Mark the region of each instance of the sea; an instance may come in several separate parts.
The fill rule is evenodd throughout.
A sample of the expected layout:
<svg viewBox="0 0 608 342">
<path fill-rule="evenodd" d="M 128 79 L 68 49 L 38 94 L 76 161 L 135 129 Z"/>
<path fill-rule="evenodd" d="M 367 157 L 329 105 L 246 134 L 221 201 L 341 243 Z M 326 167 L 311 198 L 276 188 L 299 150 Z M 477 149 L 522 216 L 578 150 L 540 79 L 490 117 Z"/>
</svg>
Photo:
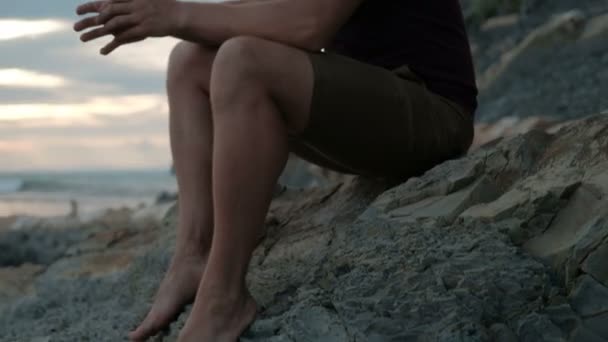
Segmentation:
<svg viewBox="0 0 608 342">
<path fill-rule="evenodd" d="M 72 202 L 76 202 L 79 216 L 84 217 L 111 208 L 136 207 L 153 204 L 161 193 L 175 193 L 177 188 L 176 180 L 169 170 L 159 170 L 113 171 L 25 172 L 0 173 L 0 217 L 19 216 L 27 216 L 46 217 L 68 215 L 72 209 Z"/>
</svg>

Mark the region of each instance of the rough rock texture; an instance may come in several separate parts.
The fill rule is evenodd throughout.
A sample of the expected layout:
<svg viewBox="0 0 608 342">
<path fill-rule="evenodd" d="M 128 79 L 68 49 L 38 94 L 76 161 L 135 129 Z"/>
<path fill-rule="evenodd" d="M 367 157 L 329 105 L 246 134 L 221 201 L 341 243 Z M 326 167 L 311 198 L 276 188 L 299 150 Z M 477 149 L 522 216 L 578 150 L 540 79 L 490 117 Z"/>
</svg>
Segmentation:
<svg viewBox="0 0 608 342">
<path fill-rule="evenodd" d="M 527 133 L 532 130 L 541 130 L 552 134 L 556 132 L 563 126 L 567 124 L 567 122 L 554 117 L 544 116 L 546 117 L 533 117 L 521 118 L 513 116 L 509 116 L 492 123 L 479 122 L 475 124 L 475 135 L 471 150 L 473 150 L 485 144 L 497 139 L 512 137 L 518 135 Z"/>
<path fill-rule="evenodd" d="M 506 116 L 524 117 L 549 115 L 561 120 L 570 119 L 601 112 L 608 109 L 608 97 L 602 95 L 608 93 L 607 71 L 606 64 L 608 60 L 608 2 L 604 0 L 462 0 L 465 13 L 474 13 L 480 4 L 489 9 L 485 14 L 494 15 L 483 22 L 469 21 L 468 28 L 481 92 L 479 98 L 480 105 L 476 116 L 479 121 L 494 122 Z"/>
<path fill-rule="evenodd" d="M 570 123 L 553 135 L 539 131 L 487 144 L 461 159 L 449 161 L 418 177 L 393 187 L 377 181 L 358 179 L 311 190 L 284 190 L 274 201 L 267 220 L 268 234 L 254 254 L 248 278 L 251 290 L 261 307 L 258 318 L 241 340 L 248 341 L 601 341 L 608 339 L 608 208 L 608 116 L 601 115 Z M 0 303 L 0 341 L 119 341 L 144 315 L 169 258 L 174 240 L 175 208 L 169 212 L 162 226 L 135 225 L 92 230 L 86 237 L 72 244 L 51 265 L 16 265 L 0 270 L 0 298 L 11 298 Z M 158 341 L 174 341 L 187 315 L 183 314 Z"/>
<path fill-rule="evenodd" d="M 478 85 L 481 91 L 487 88 L 508 70 L 511 65 L 528 52 L 535 49 L 550 47 L 554 47 L 559 44 L 578 39 L 583 34 L 586 22 L 585 14 L 578 10 L 572 10 L 559 15 L 553 18 L 547 23 L 533 30 L 525 39 L 512 49 L 503 54 L 497 62 L 486 69 L 478 78 Z"/>
</svg>

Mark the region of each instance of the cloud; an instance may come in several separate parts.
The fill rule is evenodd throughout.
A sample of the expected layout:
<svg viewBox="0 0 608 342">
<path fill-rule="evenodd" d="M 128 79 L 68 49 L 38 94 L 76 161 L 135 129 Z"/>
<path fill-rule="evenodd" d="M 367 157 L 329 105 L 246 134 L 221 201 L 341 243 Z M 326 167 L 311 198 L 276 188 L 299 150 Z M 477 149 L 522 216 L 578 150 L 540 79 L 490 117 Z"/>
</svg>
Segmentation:
<svg viewBox="0 0 608 342">
<path fill-rule="evenodd" d="M 168 147 L 168 136 L 152 136 L 143 138 L 133 138 L 125 137 L 118 139 L 114 137 L 105 137 L 89 139 L 73 139 L 67 138 L 43 139 L 39 141 L 32 141 L 18 140 L 7 142 L 0 142 L 0 157 L 3 161 L 2 172 L 37 169 L 56 170 L 83 169 L 121 169 L 166 168 L 170 167 L 170 151 Z"/>
<path fill-rule="evenodd" d="M 69 122 L 62 124 L 49 124 L 49 120 L 45 119 L 38 120 L 18 121 L 0 121 L 0 142 L 7 141 L 26 140 L 37 141 L 47 139 L 63 138 L 67 137 L 74 140 L 103 137 L 107 137 L 113 139 L 120 139 L 123 137 L 139 137 L 156 136 L 160 135 L 164 136 L 168 135 L 168 116 L 166 111 L 154 111 L 143 112 L 126 115 L 119 118 L 108 116 L 97 116 L 95 121 L 77 123 L 76 124 Z"/>
<path fill-rule="evenodd" d="M 96 116 L 122 116 L 139 112 L 156 110 L 161 111 L 165 111 L 166 105 L 165 97 L 157 94 L 151 94 L 147 95 L 110 96 L 100 97 L 92 97 L 85 101 L 78 103 L 40 103 L 0 104 L 0 121 L 20 121 L 24 123 L 44 119 L 51 125 L 64 122 L 70 124 L 92 122 L 96 121 Z"/>
<path fill-rule="evenodd" d="M 0 121 L 0 158 L 2 165 L 0 171 L 41 170 L 96 169 L 108 169 L 169 168 L 171 157 L 169 143 L 168 121 L 166 107 L 117 116 L 107 115 L 96 115 L 91 121 L 60 120 L 54 121 L 47 118 L 39 119 L 11 121 Z"/>
<path fill-rule="evenodd" d="M 49 91 L 60 101 L 72 100 L 95 95 L 101 95 L 155 93 L 164 93 L 165 82 L 164 82 L 167 60 L 172 44 L 171 39 L 157 39 L 125 46 L 109 56 L 100 56 L 98 52 L 102 39 L 85 44 L 81 42 L 75 32 L 69 30 L 37 39 L 19 39 L 0 42 L 0 69 L 18 69 L 38 72 L 61 77 L 73 81 L 69 88 L 44 88 L 45 94 L 34 94 L 31 88 L 16 88 L 12 90 L 6 87 L 0 91 L 0 102 L 10 102 L 17 90 L 24 90 L 33 95 L 30 102 L 47 101 Z M 27 102 L 25 92 L 20 92 L 17 96 L 20 102 Z M 0 3 L 0 14 L 3 7 Z"/>
<path fill-rule="evenodd" d="M 0 69 L 0 86 L 8 87 L 27 88 L 54 88 L 67 86 L 70 82 L 68 80 L 60 76 L 47 74 L 15 68 L 9 69 Z"/>
<path fill-rule="evenodd" d="M 35 38 L 44 35 L 60 31 L 67 30 L 71 27 L 68 21 L 53 19 L 36 20 L 14 19 L 0 19 L 0 41 L 13 40 L 23 38 Z"/>
<path fill-rule="evenodd" d="M 125 67 L 131 70 L 154 72 L 158 74 L 162 74 L 166 71 L 170 52 L 179 40 L 172 38 L 149 38 L 144 41 L 131 44 L 124 45 L 120 47 L 108 56 L 101 56 L 98 51 L 111 40 L 107 37 L 92 41 L 87 42 L 85 46 L 71 47 L 57 53 L 66 56 L 78 55 L 89 60 L 95 60 L 112 63 L 116 65 Z"/>
<path fill-rule="evenodd" d="M 178 40 L 171 38 L 151 39 L 121 47 L 109 56 L 101 56 L 98 51 L 111 37 L 83 44 L 72 29 L 72 24 L 81 18 L 74 14 L 75 7 L 86 0 L 0 0 L 0 149 L 1 171 L 12 170 L 102 168 L 166 168 L 171 164 L 166 98 L 164 92 L 164 81 L 169 53 Z"/>
</svg>

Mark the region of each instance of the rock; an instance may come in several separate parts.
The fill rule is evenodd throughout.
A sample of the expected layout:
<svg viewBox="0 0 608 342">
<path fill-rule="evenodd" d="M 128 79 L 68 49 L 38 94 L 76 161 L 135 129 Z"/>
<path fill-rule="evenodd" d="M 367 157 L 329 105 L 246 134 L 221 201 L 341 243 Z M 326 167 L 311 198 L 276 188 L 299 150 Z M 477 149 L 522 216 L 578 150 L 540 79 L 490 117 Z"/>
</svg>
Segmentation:
<svg viewBox="0 0 608 342">
<path fill-rule="evenodd" d="M 499 191 L 493 181 L 487 177 L 482 177 L 481 179 L 467 188 L 443 197 L 432 197 L 426 200 L 388 212 L 391 217 L 408 217 L 412 219 L 429 218 L 441 219 L 450 225 L 465 209 L 477 204 L 482 203 L 491 202 L 499 196 Z"/>
<path fill-rule="evenodd" d="M 530 33 L 526 38 L 513 49 L 503 54 L 498 62 L 488 68 L 478 79 L 478 87 L 482 90 L 486 89 L 497 79 L 518 59 L 531 50 L 541 48 L 557 46 L 566 42 L 576 40 L 583 32 L 586 22 L 586 16 L 579 10 L 572 10 L 556 16 Z"/>
<path fill-rule="evenodd" d="M 4 231 L 9 230 L 11 226 L 13 226 L 18 217 L 14 216 L 9 216 L 7 217 L 0 217 L 0 233 Z"/>
<path fill-rule="evenodd" d="M 50 264 L 64 255 L 68 248 L 75 243 L 82 240 L 86 237 L 87 233 L 79 229 L 55 229 L 41 228 L 37 226 L 29 229 L 0 232 L 0 267 L 7 266 L 18 266 L 27 263 L 46 265 Z"/>
<path fill-rule="evenodd" d="M 168 200 L 167 201 L 144 207 L 140 209 L 136 210 L 131 213 L 130 222 L 131 226 L 139 227 L 141 229 L 152 229 L 162 223 L 164 218 L 172 207 L 174 206 L 176 202 Z"/>
<path fill-rule="evenodd" d="M 75 229 L 80 226 L 81 222 L 77 217 L 69 216 L 60 216 L 44 218 L 25 216 L 14 217 L 9 227 L 9 230 L 16 231 L 22 230 L 43 229 L 56 229 L 60 230 L 71 229 Z"/>
<path fill-rule="evenodd" d="M 491 204 L 474 206 L 465 211 L 461 216 L 466 219 L 471 220 L 491 220 L 498 221 L 503 220 L 509 217 L 522 205 L 530 201 L 530 194 L 527 192 L 519 190 L 513 190 L 502 196 L 496 201 L 489 203 Z"/>
<path fill-rule="evenodd" d="M 588 256 L 581 265 L 581 269 L 585 272 L 589 274 L 595 279 L 602 283 L 603 285 L 608 287 L 608 243 L 604 243 L 592 252 Z"/>
<path fill-rule="evenodd" d="M 579 328 L 575 330 L 568 341 L 571 342 L 605 342 L 606 340 L 595 334 L 584 326 L 580 326 Z"/>
<path fill-rule="evenodd" d="M 33 284 L 37 275 L 44 271 L 44 266 L 31 264 L 24 264 L 18 267 L 12 267 L 0 268 L 0 306 L 5 302 L 11 299 L 28 295 L 34 292 Z"/>
<path fill-rule="evenodd" d="M 30 340 L 30 342 L 51 342 L 51 338 L 48 336 L 44 337 L 37 337 Z"/>
<path fill-rule="evenodd" d="M 499 139 L 511 137 L 526 133 L 532 130 L 541 130 L 550 134 L 554 134 L 567 123 L 565 123 L 556 118 L 536 116 L 523 118 L 513 116 L 509 117 L 502 117 L 499 121 L 490 123 L 482 122 L 475 124 L 475 131 L 474 140 L 470 149 L 474 150 L 485 144 Z"/>
<path fill-rule="evenodd" d="M 480 27 L 480 31 L 489 31 L 506 27 L 510 27 L 516 25 L 520 19 L 520 16 L 517 14 L 511 14 L 495 17 L 490 18 L 483 23 Z"/>
<path fill-rule="evenodd" d="M 596 316 L 601 314 L 608 313 L 608 288 L 602 285 L 589 276 L 587 275 L 583 275 L 578 279 L 576 284 L 570 295 L 570 302 L 575 311 L 585 318 L 585 317 Z"/>
<path fill-rule="evenodd" d="M 531 313 L 521 320 L 516 334 L 519 336 L 519 341 L 524 342 L 548 341 L 555 342 L 560 342 L 564 341 L 563 335 L 560 329 L 552 323 L 550 319 L 546 315 L 542 315 L 535 313 Z"/>
<path fill-rule="evenodd" d="M 604 340 L 608 340 L 608 312 L 595 316 L 584 319 L 584 326 L 596 335 Z"/>
<path fill-rule="evenodd" d="M 608 83 L 601 81 L 606 78 L 604 66 L 608 60 L 606 25 L 608 3 L 601 0 L 584 0 L 576 2 L 565 0 L 544 1 L 540 0 L 513 1 L 509 0 L 473 0 L 481 4 L 512 4 L 537 3 L 531 12 L 512 11 L 487 13 L 497 19 L 495 27 L 493 19 L 489 21 L 491 29 L 475 24 L 469 25 L 468 29 L 478 81 L 481 88 L 476 119 L 489 124 L 497 123 L 504 118 L 540 118 L 550 117 L 561 121 L 581 118 L 589 114 L 603 112 L 608 106 L 608 99 L 601 95 L 608 91 Z M 573 9 L 585 18 L 574 25 L 564 16 L 558 19 L 563 14 L 572 13 Z M 520 17 L 516 23 L 508 22 L 516 16 Z M 561 26 L 549 24 L 561 22 Z"/>
<path fill-rule="evenodd" d="M 122 227 L 124 228 L 128 227 L 132 223 L 131 219 L 134 210 L 130 208 L 125 207 L 117 209 L 112 208 L 105 210 L 99 216 L 95 218 L 91 221 L 92 223 L 110 228 L 118 228 Z"/>
<path fill-rule="evenodd" d="M 118 251 L 91 253 L 76 257 L 70 257 L 59 260 L 49 267 L 46 277 L 51 277 L 67 279 L 72 278 L 78 278 L 82 277 L 93 278 L 107 276 L 114 273 L 124 271 L 131 265 L 136 255 L 135 251 L 122 250 L 124 251 Z"/>
<path fill-rule="evenodd" d="M 451 160 L 399 185 L 359 177 L 308 189 L 284 188 L 273 200 L 266 222 L 267 234 L 253 254 L 246 282 L 260 307 L 258 316 L 241 340 L 248 341 L 600 341 L 606 336 L 603 322 L 608 311 L 608 289 L 603 280 L 608 211 L 605 201 L 608 191 L 608 115 L 601 115 L 565 124 L 557 135 L 536 130 L 485 144 L 462 158 Z M 177 211 L 172 205 L 163 221 L 148 228 L 133 224 L 133 212 L 113 212 L 113 219 L 92 221 L 81 227 L 81 237 L 74 240 L 31 281 L 34 290 L 0 308 L 0 339 L 9 341 L 48 337 L 53 341 L 118 340 L 145 315 L 174 248 Z M 158 341 L 175 341 L 191 307 L 187 309 Z"/>
<path fill-rule="evenodd" d="M 483 161 L 474 159 L 461 159 L 444 162 L 450 167 L 434 168 L 422 176 L 411 178 L 403 184 L 391 189 L 383 194 L 373 203 L 369 209 L 383 213 L 403 207 L 432 198 L 437 198 L 448 195 L 463 189 L 475 182 L 476 178 L 482 174 L 483 170 Z"/>
<path fill-rule="evenodd" d="M 573 275 L 567 273 L 564 268 L 570 263 L 580 264 L 589 253 L 597 247 L 604 237 L 608 236 L 608 228 L 603 219 L 608 213 L 608 202 L 600 198 L 588 187 L 584 185 L 577 189 L 567 205 L 555 218 L 544 234 L 530 240 L 524 247 L 530 253 L 544 259 L 551 264 L 570 280 Z M 570 271 L 576 272 L 576 267 Z"/>
<path fill-rule="evenodd" d="M 493 335 L 493 341 L 500 342 L 517 342 L 517 335 L 505 324 L 498 323 L 491 325 L 490 329 Z"/>
<path fill-rule="evenodd" d="M 172 193 L 165 191 L 164 191 L 159 194 L 158 195 L 155 200 L 155 204 L 163 204 L 171 202 L 171 203 L 176 201 L 178 196 L 177 193 Z"/>
<path fill-rule="evenodd" d="M 569 304 L 565 303 L 562 304 L 546 307 L 543 311 L 556 326 L 558 327 L 568 336 L 578 327 L 582 324 L 582 320 L 580 317 L 572 308 Z"/>
<path fill-rule="evenodd" d="M 581 36 L 581 39 L 590 39 L 594 38 L 598 36 L 605 35 L 608 33 L 608 13 L 601 15 L 597 16 L 590 19 L 584 31 Z"/>
<path fill-rule="evenodd" d="M 350 177 L 314 165 L 300 158 L 293 154 L 290 154 L 287 164 L 279 179 L 279 183 L 290 188 L 308 188 L 316 186 L 325 186 L 331 183 L 334 183 L 346 180 Z"/>
<path fill-rule="evenodd" d="M 114 228 L 94 233 L 89 237 L 81 242 L 76 243 L 69 248 L 66 255 L 71 256 L 85 253 L 102 251 L 113 245 L 130 237 L 136 234 L 134 231 L 126 228 Z"/>
</svg>

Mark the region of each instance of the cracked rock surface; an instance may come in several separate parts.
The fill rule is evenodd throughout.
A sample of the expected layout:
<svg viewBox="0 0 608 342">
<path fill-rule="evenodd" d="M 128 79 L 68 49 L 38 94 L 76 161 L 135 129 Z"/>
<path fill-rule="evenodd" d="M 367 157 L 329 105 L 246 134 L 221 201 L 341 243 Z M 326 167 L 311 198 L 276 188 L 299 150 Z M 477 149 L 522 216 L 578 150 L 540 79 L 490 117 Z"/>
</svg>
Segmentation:
<svg viewBox="0 0 608 342">
<path fill-rule="evenodd" d="M 537 131 L 486 145 L 465 157 L 443 163 L 423 175 L 396 186 L 358 178 L 311 190 L 286 190 L 274 200 L 267 219 L 268 232 L 253 257 L 247 281 L 261 308 L 257 320 L 241 339 L 247 341 L 608 341 L 608 134 L 608 115 L 599 115 L 570 123 L 553 135 Z M 99 229 L 72 242 L 71 246 L 45 264 L 33 265 L 31 256 L 20 266 L 12 259 L 10 266 L 0 270 L 0 341 L 124 341 L 126 332 L 144 316 L 171 254 L 174 240 L 175 208 L 168 213 L 162 226 Z M 174 341 L 187 316 L 187 311 L 156 341 Z"/>
</svg>

